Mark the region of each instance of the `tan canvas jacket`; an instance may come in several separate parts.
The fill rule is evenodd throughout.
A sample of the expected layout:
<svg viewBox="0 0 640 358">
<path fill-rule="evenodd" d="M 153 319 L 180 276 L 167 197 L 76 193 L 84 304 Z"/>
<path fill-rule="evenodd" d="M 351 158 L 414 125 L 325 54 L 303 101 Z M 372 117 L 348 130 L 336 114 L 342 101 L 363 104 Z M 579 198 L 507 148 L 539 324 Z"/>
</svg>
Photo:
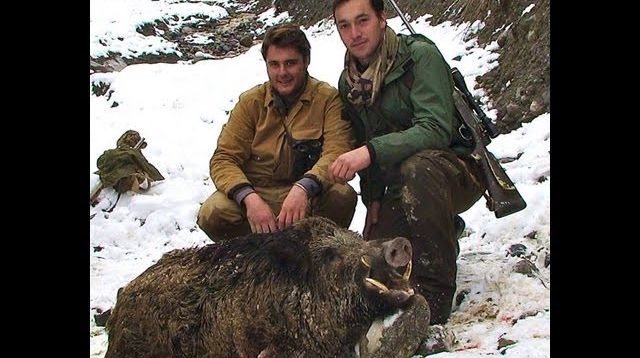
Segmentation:
<svg viewBox="0 0 640 358">
<path fill-rule="evenodd" d="M 318 179 L 324 190 L 330 182 L 328 178 L 328 167 L 339 155 L 352 149 L 355 143 L 349 121 L 342 118 L 342 104 L 337 90 L 327 83 L 309 76 L 305 89 L 298 102 L 294 104 L 286 118 L 278 114 L 273 105 L 273 99 L 269 82 L 257 86 L 241 94 L 238 102 L 230 114 L 229 120 L 222 128 L 215 151 L 210 161 L 210 174 L 218 190 L 228 195 L 233 189 L 246 184 L 266 187 L 293 183 L 293 179 L 289 177 L 294 152 L 285 142 L 285 124 L 290 134 L 297 140 L 324 138 L 323 150 L 320 159 L 305 175 L 311 175 Z"/>
</svg>

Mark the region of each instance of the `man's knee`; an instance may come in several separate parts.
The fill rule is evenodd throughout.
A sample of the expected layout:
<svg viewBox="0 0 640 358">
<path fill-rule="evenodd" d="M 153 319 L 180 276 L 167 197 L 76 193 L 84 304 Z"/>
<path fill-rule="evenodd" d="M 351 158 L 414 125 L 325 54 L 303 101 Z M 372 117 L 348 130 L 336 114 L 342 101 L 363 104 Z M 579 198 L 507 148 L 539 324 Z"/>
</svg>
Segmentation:
<svg viewBox="0 0 640 358">
<path fill-rule="evenodd" d="M 355 208 L 357 201 L 357 194 L 353 188 L 348 184 L 333 184 L 327 192 L 328 197 L 334 201 L 336 206 L 345 206 L 349 208 Z"/>
<path fill-rule="evenodd" d="M 357 201 L 357 194 L 353 188 L 347 184 L 333 184 L 326 191 L 322 193 L 316 205 L 316 209 L 314 211 L 314 215 L 319 215 L 330 219 L 340 226 L 347 228 L 349 227 L 354 214 Z"/>
<path fill-rule="evenodd" d="M 243 223 L 243 216 L 241 208 L 233 201 L 229 199 L 222 193 L 216 191 L 213 195 L 206 199 L 200 208 L 197 217 L 197 225 L 213 240 L 228 238 L 232 236 L 234 237 L 243 234 L 245 230 Z"/>
<path fill-rule="evenodd" d="M 427 172 L 440 171 L 440 167 L 439 163 L 441 159 L 446 153 L 445 151 L 439 150 L 426 149 L 412 155 L 403 161 L 400 166 L 400 176 L 406 180 L 413 178 L 416 178 L 418 174 Z"/>
</svg>

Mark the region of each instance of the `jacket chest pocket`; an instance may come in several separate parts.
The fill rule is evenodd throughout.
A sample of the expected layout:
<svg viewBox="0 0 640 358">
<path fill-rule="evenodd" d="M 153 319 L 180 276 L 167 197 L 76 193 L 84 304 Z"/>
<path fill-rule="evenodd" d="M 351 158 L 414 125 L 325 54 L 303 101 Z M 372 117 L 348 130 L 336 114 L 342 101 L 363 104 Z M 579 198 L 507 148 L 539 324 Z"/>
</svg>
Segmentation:
<svg viewBox="0 0 640 358">
<path fill-rule="evenodd" d="M 413 125 L 413 107 L 410 98 L 410 92 L 405 88 L 397 85 L 393 85 L 386 88 L 376 106 L 376 114 L 381 117 L 378 124 L 378 128 L 385 128 L 385 133 L 407 129 Z"/>
<path fill-rule="evenodd" d="M 315 121 L 307 121 L 301 125 L 295 125 L 289 128 L 289 132 L 291 137 L 297 141 L 306 140 L 312 140 L 321 138 L 323 134 L 323 123 L 320 117 L 317 122 Z"/>
</svg>

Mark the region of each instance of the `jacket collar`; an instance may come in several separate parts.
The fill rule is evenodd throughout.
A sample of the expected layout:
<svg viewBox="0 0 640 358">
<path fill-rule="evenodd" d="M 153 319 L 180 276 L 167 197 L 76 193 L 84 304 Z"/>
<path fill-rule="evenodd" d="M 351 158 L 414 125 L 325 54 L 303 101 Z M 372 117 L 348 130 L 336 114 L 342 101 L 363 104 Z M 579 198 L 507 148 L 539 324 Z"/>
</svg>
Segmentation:
<svg viewBox="0 0 640 358">
<path fill-rule="evenodd" d="M 389 83 L 402 76 L 408 69 L 408 65 L 411 60 L 411 52 L 408 44 L 412 41 L 411 37 L 403 34 L 397 34 L 400 38 L 398 49 L 394 63 L 392 68 L 387 76 L 385 77 L 384 82 L 385 85 Z"/>
<path fill-rule="evenodd" d="M 313 94 L 315 88 L 318 81 L 311 76 L 307 74 L 307 79 L 305 88 L 298 101 L 306 102 L 310 102 L 313 98 L 314 92 Z M 273 103 L 273 94 L 271 86 L 269 82 L 265 82 L 266 89 L 264 105 L 265 108 L 271 106 Z"/>
</svg>

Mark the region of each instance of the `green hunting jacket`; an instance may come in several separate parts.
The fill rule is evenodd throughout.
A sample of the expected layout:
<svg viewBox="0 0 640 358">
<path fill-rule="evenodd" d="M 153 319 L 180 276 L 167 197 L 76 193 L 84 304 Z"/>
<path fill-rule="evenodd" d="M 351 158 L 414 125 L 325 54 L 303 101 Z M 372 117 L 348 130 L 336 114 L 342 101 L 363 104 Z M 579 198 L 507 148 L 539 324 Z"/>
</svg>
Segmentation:
<svg viewBox="0 0 640 358">
<path fill-rule="evenodd" d="M 339 82 L 339 92 L 345 107 L 345 116 L 351 120 L 358 147 L 367 143 L 373 152 L 372 164 L 366 169 L 359 172 L 362 198 L 365 205 L 374 200 L 380 200 L 385 195 L 399 195 L 399 167 L 403 160 L 423 149 L 452 149 L 459 155 L 469 155 L 472 149 L 470 143 L 465 143 L 458 130 L 462 122 L 457 116 L 452 95 L 454 86 L 450 68 L 433 42 L 422 35 L 410 35 L 398 34 L 400 43 L 393 67 L 385 78 L 377 100 L 370 106 L 356 106 L 347 100 L 348 85 L 346 79 L 346 69 L 342 72 Z"/>
</svg>

